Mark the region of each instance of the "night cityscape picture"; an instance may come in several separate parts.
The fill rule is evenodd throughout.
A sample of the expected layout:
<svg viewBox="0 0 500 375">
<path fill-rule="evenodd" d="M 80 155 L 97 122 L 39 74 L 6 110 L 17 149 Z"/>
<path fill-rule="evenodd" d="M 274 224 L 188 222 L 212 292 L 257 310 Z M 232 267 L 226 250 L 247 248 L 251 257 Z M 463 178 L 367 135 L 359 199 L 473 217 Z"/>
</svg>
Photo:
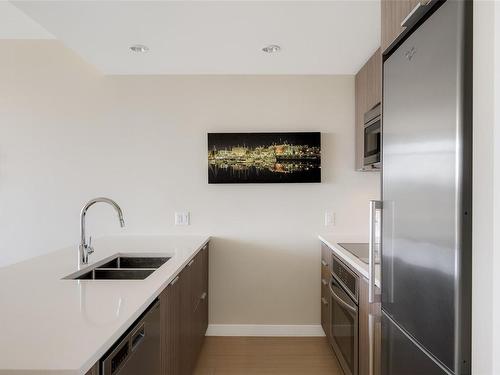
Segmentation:
<svg viewBox="0 0 500 375">
<path fill-rule="evenodd" d="M 208 180 L 210 184 L 234 183 L 321 183 L 321 132 L 287 132 L 285 133 L 208 133 Z"/>
</svg>

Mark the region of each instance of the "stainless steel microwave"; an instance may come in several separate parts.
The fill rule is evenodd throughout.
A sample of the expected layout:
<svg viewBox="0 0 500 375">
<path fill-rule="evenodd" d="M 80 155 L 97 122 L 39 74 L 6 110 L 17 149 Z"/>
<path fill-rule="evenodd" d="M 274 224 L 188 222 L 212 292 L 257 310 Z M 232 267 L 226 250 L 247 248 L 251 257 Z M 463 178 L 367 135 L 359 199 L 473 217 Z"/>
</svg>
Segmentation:
<svg viewBox="0 0 500 375">
<path fill-rule="evenodd" d="M 363 165 L 365 170 L 376 169 L 380 169 L 381 153 L 381 105 L 379 104 L 364 114 L 364 156 Z"/>
</svg>

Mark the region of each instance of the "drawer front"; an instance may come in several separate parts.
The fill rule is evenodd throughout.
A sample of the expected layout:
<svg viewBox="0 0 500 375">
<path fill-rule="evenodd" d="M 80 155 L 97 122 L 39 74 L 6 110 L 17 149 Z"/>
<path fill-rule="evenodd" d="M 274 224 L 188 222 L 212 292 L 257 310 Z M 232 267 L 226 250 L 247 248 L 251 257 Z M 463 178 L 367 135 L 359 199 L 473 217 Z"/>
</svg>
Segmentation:
<svg viewBox="0 0 500 375">
<path fill-rule="evenodd" d="M 327 245 L 322 244 L 321 253 L 321 277 L 328 280 L 330 276 L 331 271 L 332 259 L 332 253 L 331 249 L 326 246 Z"/>
<path fill-rule="evenodd" d="M 328 340 L 330 343 L 330 313 L 329 290 L 329 284 L 331 277 L 332 253 L 331 249 L 326 246 L 327 245 L 322 244 L 321 247 L 321 298 L 320 302 L 321 304 L 321 324 Z"/>
<path fill-rule="evenodd" d="M 325 287 L 322 282 L 321 289 L 321 324 L 329 343 L 331 342 L 330 339 L 331 334 L 330 325 L 330 303 L 328 295 L 328 283 Z"/>
</svg>

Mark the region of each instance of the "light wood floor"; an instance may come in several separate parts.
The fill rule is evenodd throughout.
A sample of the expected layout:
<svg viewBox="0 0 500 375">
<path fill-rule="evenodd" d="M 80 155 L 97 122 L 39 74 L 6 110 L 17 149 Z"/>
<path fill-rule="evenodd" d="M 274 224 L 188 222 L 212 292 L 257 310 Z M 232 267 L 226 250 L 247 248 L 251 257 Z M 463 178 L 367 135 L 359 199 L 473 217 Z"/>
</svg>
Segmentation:
<svg viewBox="0 0 500 375">
<path fill-rule="evenodd" d="M 260 337 L 206 337 L 194 375 L 295 375 L 343 375 L 335 356 L 325 338 L 321 337 L 294 338 Z"/>
</svg>

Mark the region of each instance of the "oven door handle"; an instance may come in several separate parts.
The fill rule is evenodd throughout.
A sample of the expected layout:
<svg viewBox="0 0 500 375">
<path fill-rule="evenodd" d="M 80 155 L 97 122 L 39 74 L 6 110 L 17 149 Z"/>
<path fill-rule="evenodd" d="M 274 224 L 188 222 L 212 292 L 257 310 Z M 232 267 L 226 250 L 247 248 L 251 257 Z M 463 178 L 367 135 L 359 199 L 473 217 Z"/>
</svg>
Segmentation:
<svg viewBox="0 0 500 375">
<path fill-rule="evenodd" d="M 366 129 L 380 121 L 380 115 L 378 115 L 378 116 L 370 120 L 364 124 L 364 128 Z M 379 133 L 380 131 L 380 125 L 379 127 Z"/>
<path fill-rule="evenodd" d="M 348 303 L 344 301 L 341 297 L 337 295 L 330 285 L 329 287 L 332 297 L 345 308 L 352 312 L 352 313 L 357 314 L 357 307 L 354 307 L 352 306 Z"/>
</svg>

